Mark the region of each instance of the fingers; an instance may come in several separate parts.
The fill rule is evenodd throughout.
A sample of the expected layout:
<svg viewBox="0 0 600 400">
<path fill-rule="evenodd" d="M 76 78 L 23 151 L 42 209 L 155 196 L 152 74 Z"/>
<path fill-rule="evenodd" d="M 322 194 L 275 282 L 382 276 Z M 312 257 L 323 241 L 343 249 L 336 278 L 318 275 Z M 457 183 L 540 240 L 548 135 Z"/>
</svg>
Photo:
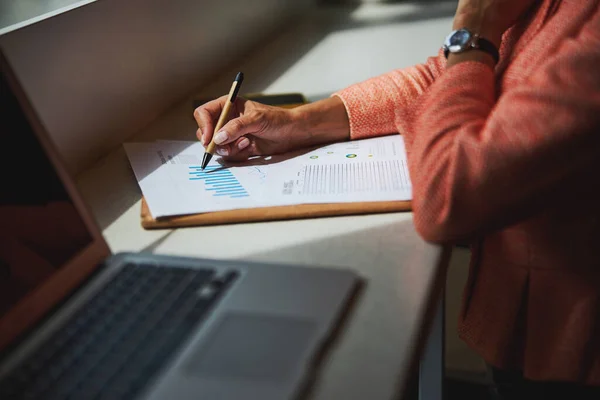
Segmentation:
<svg viewBox="0 0 600 400">
<path fill-rule="evenodd" d="M 215 125 L 221 113 L 225 103 L 227 100 L 227 96 L 222 96 L 220 98 L 210 101 L 195 109 L 193 115 L 198 125 L 198 129 L 196 135 L 199 141 L 206 147 L 211 141 Z"/>
<path fill-rule="evenodd" d="M 263 129 L 265 120 L 264 112 L 251 112 L 231 120 L 224 125 L 220 131 L 215 134 L 214 139 L 215 144 L 222 146 L 226 144 L 230 144 L 235 143 L 245 135 L 258 133 Z M 240 142 L 246 146 L 250 143 L 248 142 Z"/>
<path fill-rule="evenodd" d="M 234 143 L 234 147 L 239 151 L 243 150 L 249 146 L 250 144 L 251 143 L 249 138 L 245 137 L 241 137 Z"/>
<path fill-rule="evenodd" d="M 244 158 L 243 154 L 246 154 L 245 159 L 254 154 L 253 153 L 253 147 L 251 141 L 248 137 L 243 136 L 232 143 L 219 146 L 217 146 L 215 150 L 217 154 L 223 157 L 228 160 L 236 159 L 237 160 Z"/>
<path fill-rule="evenodd" d="M 232 119 L 225 124 L 219 132 L 213 133 L 216 124 L 227 100 L 227 96 L 208 102 L 194 110 L 194 117 L 198 125 L 198 129 L 196 133 L 197 137 L 205 147 L 213 140 L 216 145 L 215 152 L 226 160 L 237 161 L 246 159 L 253 155 L 256 150 L 254 143 L 248 135 L 255 135 L 263 131 L 266 124 L 267 118 L 264 112 L 255 110 L 243 114 L 244 110 L 248 111 L 245 106 L 247 101 L 241 98 L 237 99 L 235 104 L 236 110 Z"/>
<path fill-rule="evenodd" d="M 251 142 L 247 138 L 243 138 L 239 140 L 247 140 L 249 144 L 245 147 L 241 148 L 239 146 L 231 145 L 227 145 L 231 148 L 231 153 L 227 156 L 223 156 L 224 159 L 229 162 L 239 162 L 248 160 L 251 156 L 256 155 L 256 150 Z M 235 143 L 239 144 L 238 142 Z"/>
</svg>

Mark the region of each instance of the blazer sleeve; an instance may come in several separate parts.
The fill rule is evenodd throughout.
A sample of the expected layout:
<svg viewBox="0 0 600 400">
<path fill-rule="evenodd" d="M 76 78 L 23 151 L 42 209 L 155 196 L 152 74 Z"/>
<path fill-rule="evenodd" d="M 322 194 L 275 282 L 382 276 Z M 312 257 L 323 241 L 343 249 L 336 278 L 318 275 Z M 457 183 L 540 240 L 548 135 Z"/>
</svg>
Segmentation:
<svg viewBox="0 0 600 400">
<path fill-rule="evenodd" d="M 423 100 L 415 126 L 408 162 L 413 188 L 413 206 L 415 227 L 425 240 L 438 243 L 448 243 L 472 239 L 493 230 L 508 226 L 522 218 L 533 215 L 549 199 L 564 197 L 572 182 L 579 182 L 593 170 L 600 171 L 600 39 L 600 16 L 597 12 L 574 37 L 564 39 L 558 48 L 524 81 L 496 98 L 494 72 L 488 65 L 476 62 L 464 62 L 447 69 L 431 87 Z"/>
<path fill-rule="evenodd" d="M 398 133 L 397 115 L 400 111 L 409 109 L 415 104 L 415 100 L 426 90 L 443 71 L 446 62 L 441 52 L 435 57 L 429 57 L 425 63 L 410 67 L 393 71 L 350 86 L 331 95 L 340 97 L 344 104 L 349 118 L 351 139 L 358 139 L 394 133 Z M 411 114 L 403 112 L 406 116 Z"/>
</svg>

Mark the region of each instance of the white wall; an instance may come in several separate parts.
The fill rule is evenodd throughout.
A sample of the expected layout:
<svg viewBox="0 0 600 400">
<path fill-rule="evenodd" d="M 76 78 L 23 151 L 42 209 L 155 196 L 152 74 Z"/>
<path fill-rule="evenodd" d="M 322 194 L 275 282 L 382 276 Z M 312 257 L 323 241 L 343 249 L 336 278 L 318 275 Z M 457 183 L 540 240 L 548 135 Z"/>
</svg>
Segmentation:
<svg viewBox="0 0 600 400">
<path fill-rule="evenodd" d="M 151 121 L 168 107 L 193 89 L 206 83 L 225 66 L 244 55 L 269 34 L 311 5 L 312 0 L 99 0 L 0 36 L 0 44 L 34 105 L 73 173 L 77 174 Z"/>
</svg>

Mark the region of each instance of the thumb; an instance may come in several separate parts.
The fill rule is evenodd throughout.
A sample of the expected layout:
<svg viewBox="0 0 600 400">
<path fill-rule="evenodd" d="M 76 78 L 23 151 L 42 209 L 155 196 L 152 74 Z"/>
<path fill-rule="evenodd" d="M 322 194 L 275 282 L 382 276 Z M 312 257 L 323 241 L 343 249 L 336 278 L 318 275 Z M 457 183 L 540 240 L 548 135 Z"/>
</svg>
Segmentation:
<svg viewBox="0 0 600 400">
<path fill-rule="evenodd" d="M 222 145 L 232 143 L 244 135 L 256 133 L 262 128 L 262 119 L 257 113 L 250 113 L 252 114 L 243 115 L 228 122 L 215 134 L 214 139 L 215 144 Z"/>
</svg>

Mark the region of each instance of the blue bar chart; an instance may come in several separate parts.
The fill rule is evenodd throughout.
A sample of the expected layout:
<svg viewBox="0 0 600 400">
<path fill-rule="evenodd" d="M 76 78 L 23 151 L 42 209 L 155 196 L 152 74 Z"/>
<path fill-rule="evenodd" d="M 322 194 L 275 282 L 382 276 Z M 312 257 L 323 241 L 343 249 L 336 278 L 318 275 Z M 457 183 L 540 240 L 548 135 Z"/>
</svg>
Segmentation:
<svg viewBox="0 0 600 400">
<path fill-rule="evenodd" d="M 219 165 L 214 166 L 207 166 L 205 170 L 203 171 L 200 166 L 189 166 L 189 181 L 203 181 L 207 191 L 212 192 L 214 197 L 238 198 L 249 197 L 248 193 L 244 188 L 236 177 L 228 170 Z"/>
</svg>

